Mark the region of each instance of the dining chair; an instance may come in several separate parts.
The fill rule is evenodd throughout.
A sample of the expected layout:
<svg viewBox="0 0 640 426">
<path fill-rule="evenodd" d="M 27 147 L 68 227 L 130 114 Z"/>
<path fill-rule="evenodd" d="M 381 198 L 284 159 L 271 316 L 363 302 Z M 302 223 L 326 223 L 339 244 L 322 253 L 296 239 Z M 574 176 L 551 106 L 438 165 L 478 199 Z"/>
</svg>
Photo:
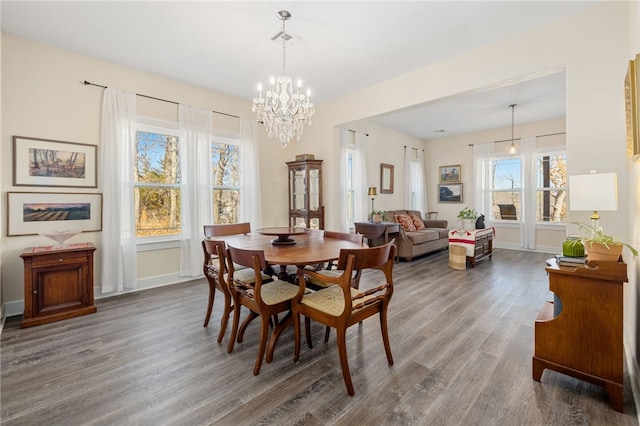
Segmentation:
<svg viewBox="0 0 640 426">
<path fill-rule="evenodd" d="M 207 327 L 211 316 L 215 298 L 216 290 L 222 293 L 224 298 L 223 311 L 217 343 L 221 343 L 225 333 L 228 323 L 228 319 L 233 308 L 232 303 L 232 297 L 228 287 L 226 252 L 227 247 L 225 241 L 221 240 L 204 239 L 202 242 L 204 256 L 203 271 L 209 285 L 209 294 L 208 305 L 203 327 Z M 253 282 L 254 273 L 252 269 L 235 270 L 238 278 L 246 282 Z M 271 277 L 267 275 L 263 274 L 263 279 L 271 281 Z"/>
<path fill-rule="evenodd" d="M 362 245 L 364 244 L 364 236 L 361 234 L 355 234 L 332 231 L 324 231 L 324 238 L 327 239 L 333 238 L 353 242 Z M 328 276 L 337 276 L 342 273 L 332 269 L 335 266 L 333 262 L 328 262 L 324 268 L 317 268 L 317 270 L 320 274 Z M 326 283 L 321 280 L 317 280 L 314 278 L 310 278 L 309 281 L 312 286 L 321 287 L 326 287 Z M 359 274 L 354 273 L 354 280 L 353 284 L 356 289 L 358 285 Z"/>
<path fill-rule="evenodd" d="M 240 344 L 243 339 L 244 327 L 239 333 L 238 329 L 241 306 L 246 306 L 250 311 L 249 317 L 243 322 L 243 327 L 250 322 L 253 318 L 260 317 L 260 339 L 258 351 L 254 367 L 253 374 L 258 376 L 266 350 L 266 363 L 271 362 L 276 341 L 279 335 L 288 323 L 286 318 L 280 323 L 276 320 L 272 336 L 268 340 L 269 323 L 272 316 L 276 318 L 278 313 L 287 312 L 290 318 L 291 299 L 297 294 L 298 289 L 296 285 L 278 279 L 265 284 L 262 271 L 267 267 L 263 250 L 248 250 L 227 246 L 227 262 L 229 269 L 228 282 L 234 305 L 234 313 L 232 329 L 227 352 L 232 353 L 236 338 Z M 253 282 L 248 282 L 238 275 L 235 264 L 241 265 L 254 272 Z M 267 349 L 267 339 L 269 344 Z"/>
<path fill-rule="evenodd" d="M 225 258 L 226 246 L 225 241 L 204 239 L 202 244 L 204 255 L 203 272 L 208 281 L 209 287 L 209 294 L 208 305 L 203 327 L 207 327 L 210 319 L 215 298 L 216 289 L 221 292 L 224 298 L 224 310 L 221 320 L 220 329 L 217 341 L 221 342 L 225 334 L 229 316 L 232 309 L 231 302 L 231 297 L 226 280 L 226 265 Z"/>
<path fill-rule="evenodd" d="M 375 314 L 379 315 L 383 343 L 389 366 L 394 364 L 389 341 L 387 319 L 388 306 L 393 294 L 393 281 L 392 272 L 394 263 L 395 245 L 390 243 L 372 248 L 352 249 L 341 249 L 337 267 L 342 273 L 336 277 L 326 276 L 313 271 L 299 269 L 299 289 L 292 303 L 295 339 L 294 362 L 298 362 L 300 351 L 300 316 L 305 315 L 306 336 L 308 347 L 312 348 L 310 328 L 310 319 L 336 329 L 338 351 L 344 380 L 349 395 L 354 396 L 354 390 L 349 369 L 346 347 L 346 329 Z M 379 270 L 384 274 L 384 282 L 373 286 L 365 290 L 356 289 L 351 286 L 352 273 L 368 269 Z M 312 276 L 327 283 L 327 287 L 316 292 L 306 293 L 306 278 Z M 379 275 L 366 275 L 379 280 Z"/>
<path fill-rule="evenodd" d="M 209 238 L 230 235 L 241 234 L 245 234 L 251 233 L 251 227 L 249 222 L 243 222 L 239 223 L 228 224 L 208 225 L 204 225 L 204 236 Z"/>
</svg>

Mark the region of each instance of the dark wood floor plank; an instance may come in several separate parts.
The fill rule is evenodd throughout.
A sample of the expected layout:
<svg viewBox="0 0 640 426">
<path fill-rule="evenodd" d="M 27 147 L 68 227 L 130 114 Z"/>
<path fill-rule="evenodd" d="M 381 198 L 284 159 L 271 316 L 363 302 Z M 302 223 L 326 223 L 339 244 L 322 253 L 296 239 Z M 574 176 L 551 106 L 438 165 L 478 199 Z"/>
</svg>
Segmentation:
<svg viewBox="0 0 640 426">
<path fill-rule="evenodd" d="M 1 336 L 0 385 L 0 420 L 3 425 L 272 425 L 351 425 L 355 424 L 408 425 L 442 424 L 451 425 L 538 425 L 599 424 L 638 425 L 627 373 L 625 377 L 625 413 L 614 412 L 604 389 L 546 370 L 540 383 L 532 380 L 533 326 L 536 315 L 546 300 L 551 298 L 543 262 L 549 255 L 496 249 L 494 257 L 462 272 L 449 268 L 446 250 L 394 266 L 395 292 L 389 310 L 390 341 L 395 363 L 389 367 L 382 345 L 379 322 L 373 317 L 347 331 L 347 349 L 356 396 L 347 396 L 333 333 L 328 343 L 323 343 L 324 327 L 312 323 L 314 347 L 311 351 L 303 344 L 299 362 L 293 363 L 293 329 L 286 330 L 280 338 L 272 364 L 263 364 L 259 377 L 252 374 L 260 328 L 255 321 L 231 355 L 226 352 L 229 330 L 222 344 L 216 342 L 222 309 L 218 299 L 208 328 L 201 327 L 206 308 L 208 287 L 203 281 L 160 288 L 97 301 L 98 313 L 20 330 L 18 318 L 9 319 Z M 363 277 L 363 288 L 367 285 L 370 275 Z"/>
</svg>

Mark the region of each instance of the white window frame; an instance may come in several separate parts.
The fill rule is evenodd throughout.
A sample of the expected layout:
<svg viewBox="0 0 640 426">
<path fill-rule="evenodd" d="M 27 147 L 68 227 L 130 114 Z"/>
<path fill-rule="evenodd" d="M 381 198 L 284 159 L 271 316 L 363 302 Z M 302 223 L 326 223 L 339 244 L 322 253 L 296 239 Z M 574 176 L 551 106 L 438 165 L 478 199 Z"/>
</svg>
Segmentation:
<svg viewBox="0 0 640 426">
<path fill-rule="evenodd" d="M 563 154 L 565 158 L 565 162 L 567 162 L 567 152 L 565 146 L 556 146 L 554 147 L 547 147 L 536 150 L 536 165 L 541 159 L 541 157 L 554 155 Z M 566 220 L 560 222 L 540 221 L 536 220 L 536 227 L 540 228 L 547 227 L 553 227 L 553 228 L 566 226 Z M 568 187 L 567 186 L 563 187 L 555 187 L 551 188 L 541 187 L 536 187 L 536 194 L 541 191 L 564 190 L 568 194 Z M 567 210 L 568 208 L 568 198 L 567 200 Z M 569 183 L 566 181 L 565 185 Z"/>
<path fill-rule="evenodd" d="M 524 194 L 524 190 L 522 186 L 522 183 L 524 179 L 524 159 L 522 155 L 507 155 L 509 154 L 498 155 L 494 154 L 490 159 L 489 168 L 492 169 L 494 162 L 517 158 L 520 160 L 520 185 L 516 190 L 515 188 L 509 189 L 502 189 L 496 190 L 493 186 L 487 190 L 491 195 L 491 207 L 493 208 L 495 199 L 494 194 L 498 193 L 515 192 L 519 192 L 520 202 L 520 207 L 522 207 L 522 201 Z M 522 222 L 522 213 L 521 211 L 516 220 L 508 220 L 491 218 L 491 221 L 501 224 L 501 226 L 506 225 L 520 225 Z M 488 173 L 492 173 L 491 169 Z M 491 214 L 493 217 L 493 210 Z"/>
<path fill-rule="evenodd" d="M 151 119 L 146 117 L 138 117 L 136 125 L 136 133 L 138 131 L 176 136 L 180 144 L 180 137 L 177 122 L 164 121 Z M 145 251 L 179 247 L 180 245 L 181 233 L 178 234 L 159 236 L 136 237 L 136 242 L 139 252 Z M 137 187 L 150 187 L 154 186 L 163 187 L 175 187 L 180 188 L 180 184 L 169 185 L 149 184 L 143 183 L 139 184 L 134 181 L 132 191 Z"/>
<path fill-rule="evenodd" d="M 221 144 L 237 146 L 239 151 L 238 162 L 238 166 L 240 174 L 242 173 L 241 166 L 241 159 L 242 153 L 239 138 L 233 138 L 226 136 L 214 135 L 211 141 L 210 146 L 210 151 L 214 144 Z M 241 190 L 241 178 L 239 183 L 238 181 L 237 186 L 221 185 L 211 185 L 212 192 L 215 190 L 237 190 L 239 194 L 239 201 L 242 197 Z M 215 207 L 213 204 L 213 199 L 209 201 L 211 201 L 212 205 L 212 212 Z M 213 178 L 210 172 L 210 180 Z"/>
</svg>

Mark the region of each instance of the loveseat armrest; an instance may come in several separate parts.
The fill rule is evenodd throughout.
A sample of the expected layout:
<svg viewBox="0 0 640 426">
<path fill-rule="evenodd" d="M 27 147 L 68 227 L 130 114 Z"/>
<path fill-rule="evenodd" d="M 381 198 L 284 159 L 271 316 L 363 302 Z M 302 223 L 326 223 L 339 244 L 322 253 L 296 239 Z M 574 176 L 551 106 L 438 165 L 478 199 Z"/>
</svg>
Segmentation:
<svg viewBox="0 0 640 426">
<path fill-rule="evenodd" d="M 426 228 L 447 228 L 448 226 L 448 221 L 446 220 L 424 219 L 423 221 L 425 225 Z"/>
</svg>

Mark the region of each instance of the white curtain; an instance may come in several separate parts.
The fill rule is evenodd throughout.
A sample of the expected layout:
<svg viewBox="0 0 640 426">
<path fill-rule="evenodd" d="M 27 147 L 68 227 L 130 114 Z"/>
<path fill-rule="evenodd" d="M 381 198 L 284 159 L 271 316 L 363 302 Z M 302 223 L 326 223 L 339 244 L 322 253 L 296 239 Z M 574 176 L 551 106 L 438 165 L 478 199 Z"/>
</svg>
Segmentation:
<svg viewBox="0 0 640 426">
<path fill-rule="evenodd" d="M 521 225 L 521 247 L 528 249 L 535 249 L 536 245 L 535 237 L 536 225 L 536 196 L 537 192 L 536 171 L 537 171 L 536 164 L 536 137 L 521 138 L 521 146 L 523 157 L 523 189 L 523 205 L 521 211 L 522 216 Z"/>
<path fill-rule="evenodd" d="M 405 194 L 405 202 L 406 208 L 420 211 L 426 214 L 427 210 L 426 188 L 425 179 L 424 151 L 412 148 L 405 147 L 405 173 L 409 175 L 405 177 L 405 183 L 406 187 Z"/>
<path fill-rule="evenodd" d="M 485 143 L 483 144 L 474 144 L 473 149 L 473 185 L 472 189 L 474 196 L 474 207 L 479 214 L 485 214 L 485 222 L 493 222 L 493 208 L 491 194 L 489 190 L 491 186 L 492 171 L 490 170 L 491 164 L 491 159 L 494 153 L 494 143 Z"/>
<path fill-rule="evenodd" d="M 411 173 L 412 157 L 413 152 L 412 148 L 405 146 L 404 149 L 404 173 L 403 177 L 405 190 L 404 193 L 404 209 L 411 209 L 412 201 L 412 195 L 411 188 L 412 184 Z"/>
<path fill-rule="evenodd" d="M 353 156 L 353 175 L 354 199 L 354 221 L 367 221 L 369 216 L 369 209 L 368 204 L 370 200 L 367 194 L 368 187 L 367 152 L 367 137 L 363 132 L 355 132 L 355 141 Z"/>
<path fill-rule="evenodd" d="M 179 104 L 179 117 L 181 172 L 181 188 L 180 192 L 181 206 L 180 276 L 202 276 L 202 254 L 201 241 L 203 237 L 203 225 L 212 222 L 211 160 L 211 143 L 213 135 L 213 119 L 211 111 L 197 107 Z"/>
<path fill-rule="evenodd" d="M 347 164 L 349 148 L 349 130 L 341 128 L 339 130 L 339 167 L 338 186 L 339 190 L 338 199 L 338 214 L 339 220 L 338 227 L 340 232 L 349 232 L 349 227 L 347 211 L 348 205 L 347 201 L 349 188 L 348 185 L 349 180 L 347 175 L 348 171 Z"/>
<path fill-rule="evenodd" d="M 256 139 L 257 124 L 255 120 L 240 118 L 240 168 L 241 172 L 240 181 L 240 203 L 239 222 L 251 222 L 251 229 L 258 229 L 262 227 L 262 210 L 260 176 L 260 163 L 259 148 Z"/>
<path fill-rule="evenodd" d="M 102 109 L 100 153 L 100 173 L 103 197 L 102 259 L 101 290 L 102 294 L 136 287 L 137 271 L 136 233 L 134 207 L 134 163 L 136 132 L 136 94 L 115 89 L 107 88 L 104 93 Z"/>
</svg>

